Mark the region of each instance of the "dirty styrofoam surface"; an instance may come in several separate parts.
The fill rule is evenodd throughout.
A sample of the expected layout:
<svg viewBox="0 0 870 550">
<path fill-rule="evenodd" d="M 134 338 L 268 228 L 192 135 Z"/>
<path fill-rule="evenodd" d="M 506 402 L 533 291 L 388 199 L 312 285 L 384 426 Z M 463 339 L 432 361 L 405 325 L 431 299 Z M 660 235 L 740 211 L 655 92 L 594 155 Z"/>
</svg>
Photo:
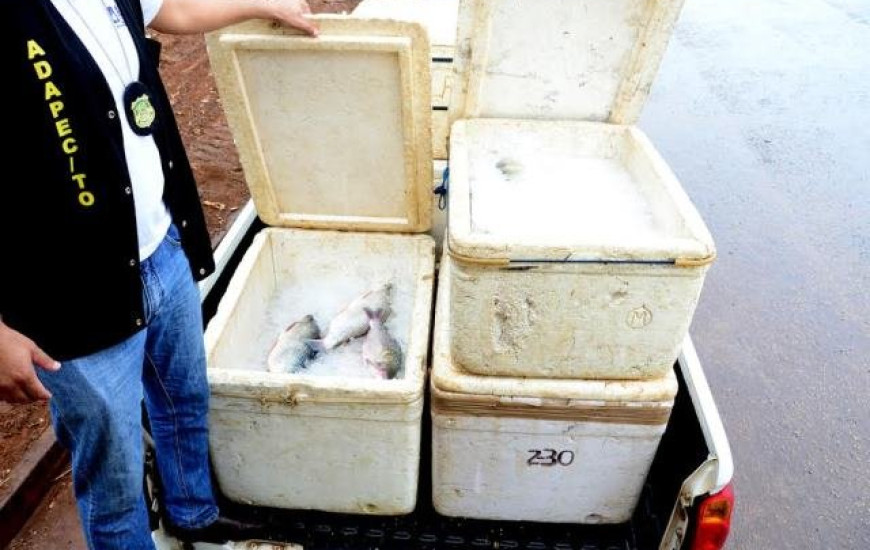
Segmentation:
<svg viewBox="0 0 870 550">
<path fill-rule="evenodd" d="M 432 451 L 433 498 L 436 510 L 443 515 L 479 519 L 579 523 L 619 523 L 630 519 L 671 411 L 678 386 L 673 370 L 658 380 L 631 381 L 557 380 L 472 375 L 460 369 L 451 359 L 449 340 L 457 335 L 457 328 L 449 316 L 449 302 L 452 291 L 451 262 L 448 257 L 442 260 L 433 342 L 432 399 L 433 438 Z"/>
<path fill-rule="evenodd" d="M 451 237 L 455 250 L 473 255 L 529 260 L 596 259 L 672 260 L 676 258 L 702 259 L 713 253 L 712 239 L 701 217 L 670 169 L 638 128 L 600 123 L 548 121 L 470 120 L 457 122 L 452 130 L 451 179 Z"/>
<path fill-rule="evenodd" d="M 294 29 L 273 25 L 265 21 L 250 21 L 207 34 L 208 52 L 227 118 L 235 137 L 247 183 L 260 217 L 270 226 L 372 231 L 425 232 L 431 223 L 427 199 L 432 173 L 430 50 L 426 30 L 417 22 L 358 19 L 323 15 L 315 17 L 321 30 L 320 38 L 303 37 Z"/>
<path fill-rule="evenodd" d="M 367 514 L 400 514 L 412 511 L 416 498 L 422 408 L 434 272 L 434 245 L 432 237 L 269 228 L 257 235 L 237 270 L 205 334 L 211 392 L 210 413 L 210 440 L 215 472 L 223 492 L 234 501 L 256 505 Z M 361 292 L 389 280 L 395 285 L 389 328 L 403 347 L 404 362 L 402 376 L 393 380 L 373 379 L 361 372 L 357 377 L 352 366 L 334 375 L 271 373 L 265 370 L 266 357 L 274 340 L 287 324 L 311 312 L 323 328 L 331 317 Z"/>
<path fill-rule="evenodd" d="M 461 0 L 459 9 L 456 66 L 456 80 L 450 120 L 481 117 L 490 118 L 555 119 L 606 121 L 629 125 L 636 121 L 648 95 L 684 0 Z"/>
<path fill-rule="evenodd" d="M 673 366 L 697 305 L 708 267 L 715 257 L 715 246 L 703 220 L 667 165 L 638 128 L 604 123 L 481 119 L 456 122 L 453 127 L 450 173 L 448 248 L 455 261 L 451 314 L 456 331 L 451 341 L 453 360 L 472 373 L 491 375 L 579 378 L 636 379 L 660 377 Z"/>
</svg>

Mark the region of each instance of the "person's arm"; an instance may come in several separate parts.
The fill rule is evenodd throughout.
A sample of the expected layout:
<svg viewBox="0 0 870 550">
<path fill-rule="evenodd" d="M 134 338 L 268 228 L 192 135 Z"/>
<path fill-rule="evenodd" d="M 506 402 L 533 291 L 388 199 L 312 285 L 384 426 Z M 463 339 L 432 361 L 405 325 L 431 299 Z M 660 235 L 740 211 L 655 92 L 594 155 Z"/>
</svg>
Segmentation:
<svg viewBox="0 0 870 550">
<path fill-rule="evenodd" d="M 0 318 L 0 400 L 15 403 L 25 403 L 37 400 L 43 400 L 50 399 L 51 395 L 37 378 L 34 366 L 53 371 L 59 369 L 60 365 L 39 348 L 34 342 L 7 325 Z"/>
<path fill-rule="evenodd" d="M 305 17 L 311 13 L 306 0 L 163 0 L 162 5 L 156 16 L 149 26 L 159 32 L 170 34 L 192 34 L 209 32 L 232 24 L 251 19 L 272 19 L 304 31 L 313 36 L 317 36 L 318 29 L 315 23 Z"/>
</svg>

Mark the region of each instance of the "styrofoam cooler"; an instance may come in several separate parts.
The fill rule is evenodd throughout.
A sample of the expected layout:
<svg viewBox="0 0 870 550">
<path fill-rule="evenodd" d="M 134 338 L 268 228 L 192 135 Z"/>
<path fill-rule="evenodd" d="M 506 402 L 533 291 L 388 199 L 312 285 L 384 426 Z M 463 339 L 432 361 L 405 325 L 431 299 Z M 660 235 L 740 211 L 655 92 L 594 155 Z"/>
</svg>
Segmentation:
<svg viewBox="0 0 870 550">
<path fill-rule="evenodd" d="M 353 12 L 354 16 L 374 18 L 408 20 L 420 22 L 427 30 L 431 45 L 432 105 L 432 132 L 433 158 L 445 161 L 448 157 L 450 123 L 448 109 L 452 95 L 453 65 L 457 35 L 457 21 L 459 0 L 363 0 Z"/>
<path fill-rule="evenodd" d="M 240 24 L 207 36 L 209 55 L 259 218 L 271 226 L 258 234 L 244 256 L 206 332 L 210 391 L 210 446 L 220 491 L 233 501 L 262 506 L 364 514 L 397 515 L 411 512 L 416 504 L 421 430 L 434 277 L 434 240 L 418 233 L 430 230 L 432 172 L 430 122 L 428 41 L 423 27 L 412 23 L 319 15 L 320 38 L 312 39 L 262 21 Z M 266 370 L 268 350 L 288 324 L 312 313 L 322 329 L 353 298 L 388 281 L 393 284 L 389 329 L 402 346 L 403 366 L 397 379 L 373 379 L 346 367 L 330 376 L 309 373 L 273 373 Z M 359 340 L 338 349 L 359 346 Z"/>
<path fill-rule="evenodd" d="M 258 234 L 244 257 L 206 333 L 211 391 L 210 436 L 213 463 L 222 492 L 234 501 L 266 506 L 375 514 L 403 514 L 415 509 L 419 462 L 421 421 L 431 307 L 433 272 L 433 243 L 430 237 L 269 228 Z M 265 372 L 265 360 L 274 339 L 287 323 L 319 307 L 335 313 L 362 289 L 387 280 L 395 282 L 392 320 L 406 332 L 394 332 L 405 353 L 402 379 L 382 380 Z"/>
<path fill-rule="evenodd" d="M 451 315 L 455 330 L 451 343 L 453 357 L 466 371 L 490 375 L 579 378 L 657 378 L 671 368 L 690 323 L 714 249 L 702 220 L 669 169 L 640 131 L 628 126 L 585 122 L 480 120 L 457 121 L 452 130 L 450 209 L 447 246 L 454 261 Z M 506 176 L 498 166 L 508 163 L 515 172 Z"/>
<path fill-rule="evenodd" d="M 658 379 L 633 381 L 565 380 L 480 376 L 461 370 L 451 358 L 449 341 L 460 330 L 450 317 L 449 305 L 456 279 L 449 273 L 456 265 L 448 258 L 442 259 L 433 340 L 433 365 L 431 374 L 432 456 L 433 498 L 435 510 L 446 516 L 499 520 L 582 523 L 620 523 L 628 520 L 637 504 L 646 477 L 670 415 L 678 385 L 673 370 Z"/>
<path fill-rule="evenodd" d="M 459 38 L 450 153 L 451 183 L 447 247 L 454 260 L 451 318 L 455 329 L 451 344 L 453 360 L 469 372 L 487 375 L 573 378 L 646 379 L 661 377 L 671 368 L 690 325 L 715 248 L 707 227 L 678 180 L 643 132 L 633 125 L 644 103 L 682 1 L 619 0 L 519 0 L 515 2 L 461 0 L 459 18 Z"/>
</svg>

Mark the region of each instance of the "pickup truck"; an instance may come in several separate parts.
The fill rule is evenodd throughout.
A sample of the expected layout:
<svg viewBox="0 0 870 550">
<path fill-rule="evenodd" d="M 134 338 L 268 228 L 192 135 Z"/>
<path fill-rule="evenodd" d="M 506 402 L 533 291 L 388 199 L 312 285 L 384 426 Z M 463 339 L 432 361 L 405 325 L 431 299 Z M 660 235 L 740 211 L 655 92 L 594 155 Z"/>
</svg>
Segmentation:
<svg viewBox="0 0 870 550">
<path fill-rule="evenodd" d="M 146 469 L 146 495 L 152 515 L 155 541 L 159 550 L 184 550 L 189 548 L 334 550 L 419 549 L 628 550 L 718 550 L 723 548 L 729 531 L 734 500 L 732 486 L 733 464 L 728 439 L 692 340 L 687 336 L 674 368 L 680 385 L 672 414 L 645 483 L 639 503 L 630 522 L 614 525 L 549 524 L 525 522 L 487 521 L 439 516 L 431 505 L 429 419 L 424 413 L 420 473 L 417 507 L 411 515 L 395 517 L 349 515 L 300 510 L 269 509 L 237 504 L 222 498 L 220 503 L 224 512 L 265 526 L 259 539 L 237 542 L 221 546 L 181 543 L 168 536 L 160 527 L 163 519 L 159 481 L 150 449 Z M 241 211 L 215 251 L 217 271 L 200 284 L 205 323 L 211 319 L 237 265 L 257 232 L 265 227 L 250 201 Z"/>
</svg>

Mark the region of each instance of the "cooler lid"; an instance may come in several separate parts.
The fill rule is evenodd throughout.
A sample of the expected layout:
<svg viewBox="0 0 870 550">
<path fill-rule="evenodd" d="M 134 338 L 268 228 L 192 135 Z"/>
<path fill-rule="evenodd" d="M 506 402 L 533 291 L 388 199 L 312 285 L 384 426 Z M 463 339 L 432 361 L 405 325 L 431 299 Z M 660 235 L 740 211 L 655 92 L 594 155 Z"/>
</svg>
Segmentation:
<svg viewBox="0 0 870 550">
<path fill-rule="evenodd" d="M 678 0 L 460 0 L 456 68 L 459 84 L 455 86 L 451 119 L 500 117 L 505 118 L 586 120 L 631 124 L 636 121 L 647 97 L 683 2 Z"/>
<path fill-rule="evenodd" d="M 429 46 L 425 29 L 417 23 L 321 15 L 315 17 L 322 33 L 318 39 L 304 36 L 298 31 L 265 21 L 250 21 L 206 35 L 210 60 L 231 130 L 234 134 L 245 176 L 260 218 L 271 226 L 369 231 L 424 232 L 431 226 L 430 190 L 432 181 Z"/>
</svg>

